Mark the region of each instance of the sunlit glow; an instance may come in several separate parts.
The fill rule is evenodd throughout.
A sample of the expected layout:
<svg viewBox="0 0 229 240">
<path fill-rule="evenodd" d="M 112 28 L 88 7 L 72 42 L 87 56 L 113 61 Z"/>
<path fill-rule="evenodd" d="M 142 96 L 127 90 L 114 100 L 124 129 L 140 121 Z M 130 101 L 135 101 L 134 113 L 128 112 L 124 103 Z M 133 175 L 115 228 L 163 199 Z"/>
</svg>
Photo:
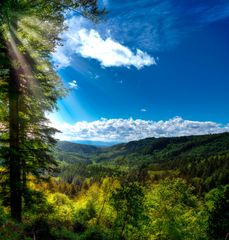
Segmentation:
<svg viewBox="0 0 229 240">
<path fill-rule="evenodd" d="M 18 23 L 18 27 L 17 31 L 11 27 L 12 35 L 9 31 L 8 35 L 9 43 L 13 52 L 15 65 L 20 64 L 20 68 L 21 78 L 20 76 L 21 85 L 26 84 L 32 92 L 35 97 L 42 97 L 43 93 L 40 88 L 39 80 L 35 75 L 34 77 L 34 72 L 24 54 L 25 53 L 31 57 L 36 65 L 36 69 L 40 72 L 48 76 L 48 75 L 52 74 L 52 81 L 56 79 L 52 70 L 51 64 L 48 59 L 44 58 L 42 54 L 42 50 L 50 49 L 49 39 L 44 36 L 43 32 L 47 32 L 55 28 L 54 24 L 47 21 L 41 21 L 35 17 L 23 17 Z M 38 44 L 39 48 L 40 46 L 41 51 L 36 50 Z M 32 46 L 31 43 L 32 42 L 36 47 Z M 14 38 L 15 35 L 16 40 Z M 18 42 L 19 44 L 15 43 Z"/>
<path fill-rule="evenodd" d="M 33 75 L 28 63 L 27 62 L 23 55 L 19 51 L 14 39 L 10 33 L 8 35 L 9 44 L 14 56 L 14 63 L 15 67 L 20 68 L 16 65 L 19 63 L 20 63 L 20 67 L 22 71 L 23 77 L 27 76 L 26 77 L 26 78 L 31 80 L 33 79 Z"/>
</svg>

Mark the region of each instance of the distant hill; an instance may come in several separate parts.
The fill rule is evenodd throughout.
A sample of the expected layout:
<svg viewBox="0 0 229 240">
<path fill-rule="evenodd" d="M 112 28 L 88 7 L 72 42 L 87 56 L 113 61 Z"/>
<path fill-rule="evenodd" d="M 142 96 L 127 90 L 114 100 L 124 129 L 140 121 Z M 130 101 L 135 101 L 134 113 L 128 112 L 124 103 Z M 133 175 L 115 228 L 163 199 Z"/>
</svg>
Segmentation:
<svg viewBox="0 0 229 240">
<path fill-rule="evenodd" d="M 93 155 L 98 154 L 101 152 L 101 149 L 95 146 L 83 144 L 74 143 L 70 142 L 63 141 L 59 141 L 57 144 L 56 148 L 57 150 L 57 157 L 59 161 L 65 162 L 71 164 L 80 163 L 78 162 L 90 163 Z"/>
<path fill-rule="evenodd" d="M 75 143 L 64 141 L 59 141 L 57 144 L 57 149 L 64 152 L 79 153 L 77 154 L 87 155 L 97 153 L 100 151 L 100 148 L 96 147 L 97 146 L 83 144 Z"/>
<path fill-rule="evenodd" d="M 180 173 L 181 177 L 188 178 L 197 188 L 200 192 L 208 190 L 220 185 L 229 183 L 229 133 L 216 134 L 195 136 L 162 138 L 148 138 L 137 141 L 119 144 L 109 147 L 99 147 L 88 145 L 65 142 L 59 142 L 57 153 L 59 160 L 68 164 L 61 172 L 61 176 L 69 182 L 81 180 L 87 177 L 92 177 L 96 179 L 102 176 L 110 176 L 114 174 L 125 174 L 126 169 L 147 169 L 146 172 L 153 172 L 158 171 L 158 173 L 176 170 Z"/>
<path fill-rule="evenodd" d="M 229 153 L 229 133 L 224 133 L 222 134 L 203 135 L 197 136 L 171 137 L 167 138 L 148 138 L 137 141 L 132 141 L 128 143 L 121 144 L 110 147 L 111 148 L 104 149 L 103 153 L 107 152 L 109 156 L 107 160 L 111 160 L 116 158 L 119 156 L 126 157 L 131 156 L 137 160 L 136 158 L 141 160 L 146 158 L 150 161 L 154 161 L 159 162 L 166 161 L 180 157 L 193 157 L 202 156 L 206 157 L 211 155 Z M 105 160 L 104 154 L 97 157 L 97 161 Z"/>
<path fill-rule="evenodd" d="M 152 161 L 167 161 L 175 158 L 186 157 L 199 157 L 203 156 L 206 157 L 208 156 L 229 153 L 229 133 L 224 133 L 220 134 L 216 134 L 193 136 L 153 138 L 148 138 L 136 141 L 133 141 L 126 143 L 119 144 L 105 148 L 101 147 L 83 144 L 74 143 L 70 142 L 58 142 L 57 147 L 61 152 L 65 152 L 78 154 L 78 156 L 86 156 L 92 160 L 99 162 L 117 160 L 118 157 L 124 158 L 128 158 L 132 156 L 137 162 L 136 158 L 140 158 L 140 160 L 146 159 L 146 158 Z"/>
<path fill-rule="evenodd" d="M 137 141 L 132 141 L 125 144 L 121 144 L 111 147 L 110 150 L 116 151 L 120 151 L 124 154 L 131 154 L 135 153 L 143 155 L 151 155 L 159 158 L 160 159 L 165 159 L 173 157 L 184 156 L 206 156 L 214 154 L 221 154 L 229 152 L 229 133 L 223 133 L 221 134 L 216 134 L 193 136 L 173 137 L 165 138 L 167 137 L 161 138 L 148 138 Z"/>
</svg>

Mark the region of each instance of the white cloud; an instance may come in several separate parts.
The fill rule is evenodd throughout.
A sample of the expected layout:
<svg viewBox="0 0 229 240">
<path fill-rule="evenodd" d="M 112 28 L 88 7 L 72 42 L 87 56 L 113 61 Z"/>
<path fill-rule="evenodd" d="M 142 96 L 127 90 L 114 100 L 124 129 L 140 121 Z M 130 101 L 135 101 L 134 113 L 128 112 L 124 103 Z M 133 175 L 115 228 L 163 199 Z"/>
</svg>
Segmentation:
<svg viewBox="0 0 229 240">
<path fill-rule="evenodd" d="M 76 80 L 71 81 L 73 82 L 68 82 L 69 87 L 72 89 L 78 89 L 78 85 Z"/>
<path fill-rule="evenodd" d="M 77 54 L 85 58 L 89 58 L 94 59 L 100 62 L 101 66 L 106 67 L 129 67 L 133 66 L 139 69 L 143 68 L 144 66 L 148 66 L 156 64 L 156 62 L 154 58 L 139 49 L 133 51 L 126 46 L 123 45 L 117 41 L 113 40 L 111 37 L 103 38 L 96 30 L 92 29 L 88 30 L 84 27 L 82 27 L 79 23 L 76 25 L 72 23 L 76 23 L 76 17 L 74 17 L 66 22 L 69 27 L 68 30 L 62 34 L 63 42 L 63 46 L 58 46 L 52 56 L 55 64 L 60 68 L 66 67 L 70 65 L 74 54 Z"/>
<path fill-rule="evenodd" d="M 54 62 L 54 66 L 58 69 L 64 68 L 70 66 L 71 62 L 71 57 L 66 55 L 62 48 L 61 47 L 57 47 L 55 50 L 55 51 L 52 55 L 53 60 Z"/>
<path fill-rule="evenodd" d="M 140 109 L 141 112 L 146 112 L 148 111 L 144 108 Z"/>
<path fill-rule="evenodd" d="M 110 67 L 115 66 L 115 67 L 126 66 L 126 67 L 135 66 L 138 70 L 145 66 L 149 66 L 150 65 L 155 64 L 155 59 L 150 56 L 146 53 L 138 49 L 137 49 L 135 54 L 130 49 L 119 43 L 115 41 L 110 38 L 103 39 L 98 32 L 93 29 L 89 31 L 85 29 L 81 29 L 78 33 L 81 45 L 79 47 L 78 52 L 82 56 L 86 58 L 92 58 L 98 60 L 102 66 L 106 67 Z"/>
<path fill-rule="evenodd" d="M 176 117 L 165 121 L 149 121 L 138 119 L 135 120 L 131 118 L 129 119 L 101 119 L 96 121 L 88 122 L 84 121 L 78 122 L 72 125 L 67 123 L 59 122 L 52 120 L 53 126 L 59 129 L 62 133 L 57 135 L 57 138 L 70 141 L 75 140 L 107 141 L 114 142 L 126 142 L 145 138 L 150 137 L 164 137 L 179 136 L 196 135 L 214 133 L 218 133 L 228 131 L 229 133 L 229 124 L 225 126 L 215 122 L 208 121 L 204 122 L 196 121 L 185 120 L 180 117 Z"/>
</svg>

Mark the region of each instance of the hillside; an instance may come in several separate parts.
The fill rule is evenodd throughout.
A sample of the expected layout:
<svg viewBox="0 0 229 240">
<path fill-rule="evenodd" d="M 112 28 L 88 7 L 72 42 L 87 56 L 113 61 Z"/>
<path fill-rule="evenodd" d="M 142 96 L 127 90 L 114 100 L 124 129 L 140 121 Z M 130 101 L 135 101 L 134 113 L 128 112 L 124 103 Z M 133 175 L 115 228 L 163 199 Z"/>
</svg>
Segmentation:
<svg viewBox="0 0 229 240">
<path fill-rule="evenodd" d="M 182 157 L 196 157 L 218 155 L 225 154 L 229 152 L 229 133 L 224 133 L 220 134 L 217 134 L 194 136 L 177 137 L 163 138 L 148 138 L 137 141 L 132 141 L 128 143 L 119 144 L 109 147 L 105 148 L 82 144 L 73 143 L 69 142 L 59 142 L 57 146 L 58 150 L 65 153 L 70 153 L 83 159 L 87 156 L 90 160 L 94 160 L 98 162 L 117 160 L 121 157 L 121 158 L 125 158 L 129 156 L 135 157 L 140 156 L 144 159 L 150 159 L 154 162 L 162 162 Z"/>
<path fill-rule="evenodd" d="M 229 181 L 229 133 L 216 134 L 196 136 L 161 138 L 149 138 L 137 141 L 115 145 L 111 147 L 102 148 L 66 142 L 58 144 L 59 150 L 58 156 L 60 161 L 71 164 L 63 168 L 60 175 L 69 182 L 81 180 L 91 177 L 97 179 L 105 176 L 118 175 L 125 175 L 126 171 L 133 169 L 145 169 L 145 175 L 156 171 L 161 173 L 161 171 L 178 171 L 180 176 L 189 179 L 201 189 L 201 191 L 208 190 L 221 184 L 227 184 Z"/>
<path fill-rule="evenodd" d="M 95 146 L 83 144 L 74 143 L 65 141 L 59 141 L 57 144 L 57 149 L 61 151 L 68 152 L 78 153 L 79 154 L 86 155 L 94 153 L 97 153 L 99 150 L 99 148 Z"/>
</svg>

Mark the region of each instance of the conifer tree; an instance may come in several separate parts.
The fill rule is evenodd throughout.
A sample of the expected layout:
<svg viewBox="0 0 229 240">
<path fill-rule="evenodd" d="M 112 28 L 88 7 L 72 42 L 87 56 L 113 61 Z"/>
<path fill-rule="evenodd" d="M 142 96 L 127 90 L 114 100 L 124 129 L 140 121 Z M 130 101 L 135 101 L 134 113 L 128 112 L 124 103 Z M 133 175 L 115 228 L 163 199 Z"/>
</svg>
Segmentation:
<svg viewBox="0 0 229 240">
<path fill-rule="evenodd" d="M 0 114 L 1 140 L 2 157 L 5 169 L 3 195 L 9 199 L 11 215 L 16 220 L 21 221 L 22 213 L 22 201 L 28 201 L 28 191 L 26 182 L 28 174 L 40 177 L 55 164 L 52 152 L 53 145 L 55 141 L 52 137 L 56 130 L 48 126 L 45 113 L 53 110 L 56 106 L 56 102 L 59 97 L 63 96 L 63 87 L 59 78 L 52 66 L 50 57 L 50 53 L 54 51 L 55 46 L 60 43 L 59 35 L 64 29 L 64 17 L 67 11 L 77 11 L 83 15 L 91 19 L 95 19 L 105 11 L 98 10 L 97 0 L 51 0 L 47 1 L 43 0 L 2 0 L 0 4 L 0 95 Z"/>
</svg>

